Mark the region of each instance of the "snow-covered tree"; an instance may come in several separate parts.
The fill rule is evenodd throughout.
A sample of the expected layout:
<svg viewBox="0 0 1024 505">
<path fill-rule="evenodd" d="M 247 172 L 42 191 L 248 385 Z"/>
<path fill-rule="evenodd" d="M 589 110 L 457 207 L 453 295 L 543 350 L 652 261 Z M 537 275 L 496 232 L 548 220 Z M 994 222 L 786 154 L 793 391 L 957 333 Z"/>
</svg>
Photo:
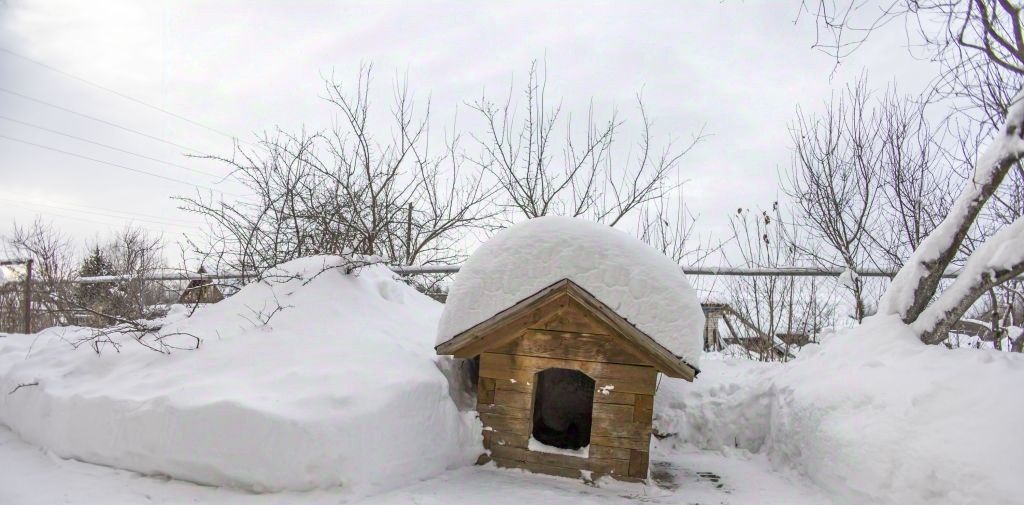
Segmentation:
<svg viewBox="0 0 1024 505">
<path fill-rule="evenodd" d="M 989 289 L 1024 273 L 1024 218 L 1019 218 L 993 235 L 971 254 L 958 278 L 929 306 L 938 289 L 942 275 L 950 264 L 985 204 L 996 191 L 1008 172 L 1024 158 L 1024 93 L 1019 93 L 1009 111 L 1003 129 L 979 158 L 973 177 L 969 180 L 947 216 L 922 242 L 894 279 L 880 302 L 879 313 L 898 315 L 920 332 L 922 340 L 928 343 L 938 343 L 945 339 L 951 326 Z"/>
<path fill-rule="evenodd" d="M 943 70 L 929 92 L 946 106 L 950 125 L 959 119 L 970 126 L 958 133 L 963 151 L 961 162 L 971 161 L 963 189 L 945 212 L 945 217 L 918 243 L 879 302 L 879 313 L 898 316 L 917 330 L 924 342 L 935 344 L 944 341 L 953 327 L 982 294 L 989 293 L 992 300 L 997 299 L 993 290 L 1024 272 L 1023 209 L 1013 203 L 1023 201 L 1020 190 L 1024 176 L 1021 160 L 1024 155 L 1024 93 L 1024 22 L 1020 3 L 1001 0 L 897 0 L 881 2 L 839 3 L 822 0 L 802 4 L 819 25 L 817 46 L 839 60 L 859 48 L 875 29 L 897 19 L 905 22 L 913 51 L 922 51 Z M 943 273 L 958 258 L 963 266 L 960 274 L 952 284 L 939 293 Z M 980 156 L 971 137 L 989 139 Z M 1010 196 L 1001 186 L 1009 176 Z"/>
</svg>

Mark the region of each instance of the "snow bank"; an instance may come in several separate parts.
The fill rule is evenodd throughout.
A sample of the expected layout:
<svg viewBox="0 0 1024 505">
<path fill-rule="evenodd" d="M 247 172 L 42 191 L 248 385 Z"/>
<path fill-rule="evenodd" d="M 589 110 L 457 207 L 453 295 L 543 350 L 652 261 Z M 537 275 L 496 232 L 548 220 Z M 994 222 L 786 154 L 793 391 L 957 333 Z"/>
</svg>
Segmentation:
<svg viewBox="0 0 1024 505">
<path fill-rule="evenodd" d="M 952 350 L 920 344 L 913 332 L 894 317 L 876 317 L 855 328 L 830 337 L 823 345 L 807 347 L 798 359 L 782 366 L 737 360 L 706 361 L 700 381 L 693 384 L 665 381 L 660 385 L 656 408 L 656 426 L 659 431 L 678 434 L 678 439 L 698 447 L 733 452 L 765 453 L 776 467 L 792 469 L 804 474 L 842 503 L 921 504 L 1017 504 L 1021 499 L 1017 476 L 1024 460 L 1024 438 L 1020 431 L 1024 405 L 1016 396 L 1024 385 L 1024 356 L 987 350 L 963 349 Z"/>
<path fill-rule="evenodd" d="M 356 494 L 365 494 L 435 475 L 448 468 L 472 463 L 479 450 L 479 427 L 453 404 L 446 379 L 433 360 L 432 337 L 441 306 L 398 281 L 383 266 L 369 266 L 347 275 L 340 266 L 342 258 L 314 256 L 282 265 L 277 280 L 251 284 L 223 302 L 202 308 L 188 319 L 180 307 L 169 316 L 164 332 L 190 332 L 204 339 L 199 350 L 159 354 L 127 340 L 119 353 L 109 349 L 99 356 L 86 347 L 73 351 L 66 341 L 82 336 L 86 329 L 52 329 L 36 335 L 10 335 L 0 341 L 0 420 L 31 442 L 65 457 L 208 484 L 233 486 L 259 491 L 344 486 Z M 7 395 L 18 383 L 39 382 Z"/>
<path fill-rule="evenodd" d="M 629 235 L 604 225 L 573 218 L 549 216 L 527 221 L 502 231 L 477 249 L 455 277 L 439 325 L 436 343 L 440 344 L 554 283 L 569 278 L 691 366 L 698 366 L 703 344 L 704 315 L 696 294 L 689 284 L 681 267 L 658 251 Z"/>
</svg>

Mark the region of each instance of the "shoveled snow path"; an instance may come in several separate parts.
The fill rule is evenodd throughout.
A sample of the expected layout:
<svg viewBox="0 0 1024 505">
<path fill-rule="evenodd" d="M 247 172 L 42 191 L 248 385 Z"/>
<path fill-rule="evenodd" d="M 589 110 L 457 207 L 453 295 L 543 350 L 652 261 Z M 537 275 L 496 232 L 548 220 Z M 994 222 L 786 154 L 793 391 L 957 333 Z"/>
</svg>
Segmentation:
<svg viewBox="0 0 1024 505">
<path fill-rule="evenodd" d="M 832 501 L 798 477 L 779 474 L 768 470 L 767 462 L 759 458 L 727 457 L 713 452 L 696 451 L 676 453 L 673 461 L 655 461 L 654 475 L 674 480 L 673 485 L 661 487 L 603 481 L 600 487 L 589 486 L 574 480 L 534 475 L 519 471 L 482 467 L 469 467 L 444 473 L 438 477 L 355 502 L 366 504 L 437 504 L 454 505 L 483 503 L 500 504 L 544 503 L 565 504 L 605 503 L 609 504 L 642 502 L 672 504 L 736 505 L 782 503 L 789 505 L 827 505 Z M 0 426 L 0 496 L 0 503 L 7 505 L 102 504 L 106 505 L 191 503 L 224 505 L 245 504 L 287 504 L 310 505 L 352 503 L 351 498 L 342 488 L 305 492 L 255 494 L 167 479 L 148 477 L 131 472 L 59 458 L 26 443 L 4 426 Z"/>
</svg>

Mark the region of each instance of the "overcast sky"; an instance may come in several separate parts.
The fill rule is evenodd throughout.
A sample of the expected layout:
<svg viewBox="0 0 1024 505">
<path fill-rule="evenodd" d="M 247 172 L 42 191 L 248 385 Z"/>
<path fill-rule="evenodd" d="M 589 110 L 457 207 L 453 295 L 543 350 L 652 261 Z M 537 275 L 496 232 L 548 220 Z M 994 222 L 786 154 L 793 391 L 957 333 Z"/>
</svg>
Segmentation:
<svg viewBox="0 0 1024 505">
<path fill-rule="evenodd" d="M 189 151 L 230 154 L 233 136 L 244 138 L 271 128 L 325 127 L 332 118 L 322 99 L 322 74 L 353 78 L 361 63 L 373 62 L 380 84 L 407 73 L 411 87 L 421 98 L 430 95 L 435 115 L 447 118 L 483 93 L 500 97 L 513 79 L 523 80 L 532 60 L 546 60 L 552 96 L 564 97 L 566 108 L 580 110 L 591 97 L 604 111 L 614 105 L 630 116 L 636 92 L 642 91 L 659 135 L 686 139 L 702 129 L 710 136 L 682 161 L 683 194 L 702 234 L 724 235 L 728 215 L 740 207 L 767 207 L 779 197 L 778 171 L 790 162 L 788 127 L 798 106 L 816 111 L 832 92 L 866 70 L 877 88 L 896 81 L 905 92 L 919 91 L 935 73 L 933 66 L 909 57 L 900 26 L 890 27 L 835 70 L 835 61 L 813 48 L 815 26 L 808 20 L 796 21 L 800 1 L 621 2 L 596 5 L 566 2 L 247 2 L 41 1 L 8 0 L 0 3 L 0 47 L 199 122 L 203 128 L 85 84 L 5 52 L 0 52 L 0 134 L 0 180 L 0 235 L 10 232 L 13 221 L 28 222 L 39 213 L 82 241 L 102 236 L 131 222 L 164 233 L 170 241 L 193 229 L 198 218 L 177 210 L 172 196 L 213 188 L 232 198 L 241 190 L 229 182 L 216 184 L 225 167 L 183 157 Z M 71 135 L 166 162 L 160 163 L 67 137 Z M 172 180 L 132 172 L 122 167 L 149 172 Z"/>
</svg>

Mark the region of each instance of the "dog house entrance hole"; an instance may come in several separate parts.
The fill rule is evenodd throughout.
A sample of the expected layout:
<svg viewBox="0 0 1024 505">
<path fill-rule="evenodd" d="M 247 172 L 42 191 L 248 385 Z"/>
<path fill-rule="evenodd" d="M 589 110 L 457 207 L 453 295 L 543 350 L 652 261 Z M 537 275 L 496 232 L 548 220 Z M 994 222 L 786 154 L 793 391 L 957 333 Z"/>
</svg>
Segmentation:
<svg viewBox="0 0 1024 505">
<path fill-rule="evenodd" d="M 560 368 L 552 368 L 537 373 L 534 402 L 532 436 L 538 441 L 547 445 L 565 449 L 577 450 L 590 444 L 595 381 L 580 371 Z"/>
</svg>

